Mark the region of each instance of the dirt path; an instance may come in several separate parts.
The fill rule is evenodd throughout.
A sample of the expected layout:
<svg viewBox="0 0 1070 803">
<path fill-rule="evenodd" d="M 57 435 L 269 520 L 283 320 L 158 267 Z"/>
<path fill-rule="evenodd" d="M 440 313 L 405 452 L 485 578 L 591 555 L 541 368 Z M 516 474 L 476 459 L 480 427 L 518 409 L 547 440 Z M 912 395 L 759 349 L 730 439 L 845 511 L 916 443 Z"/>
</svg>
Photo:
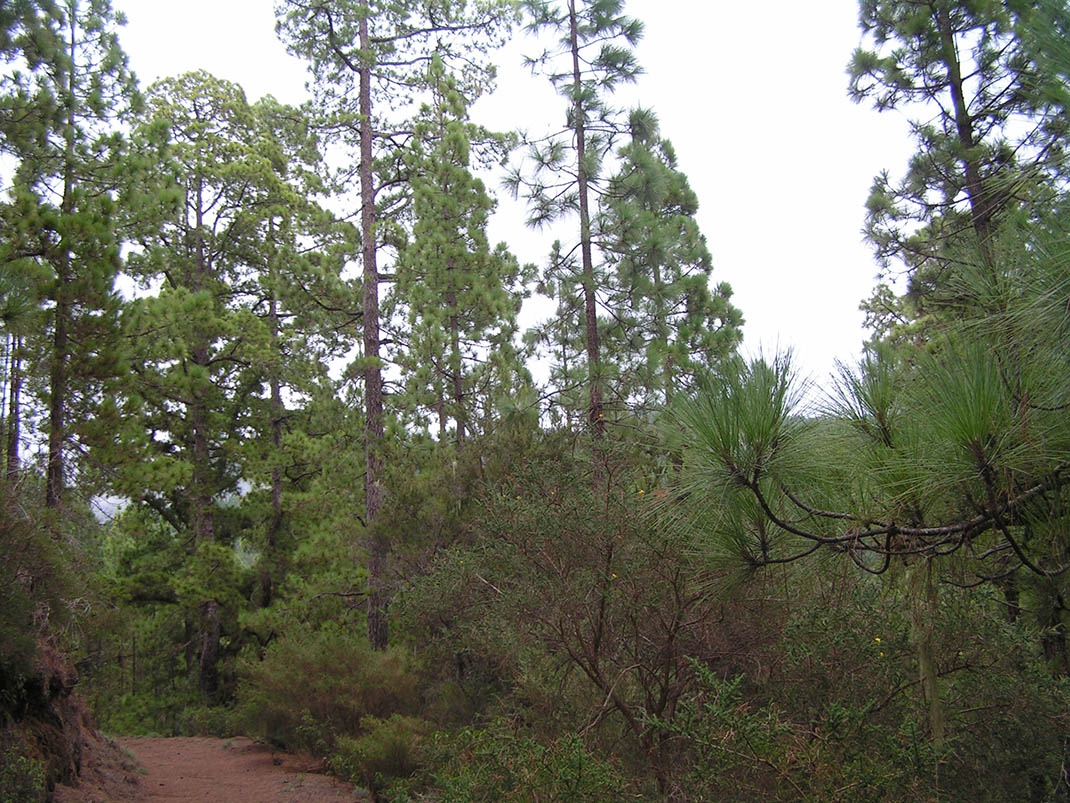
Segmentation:
<svg viewBox="0 0 1070 803">
<path fill-rule="evenodd" d="M 363 801 L 368 799 L 349 786 L 319 773 L 317 763 L 313 760 L 275 752 L 269 747 L 245 738 L 222 739 L 204 738 L 124 738 L 118 740 L 119 747 L 136 758 L 137 769 L 131 761 L 103 774 L 121 782 L 119 787 L 83 782 L 77 790 L 57 790 L 57 801 L 72 803 L 119 800 L 141 803 L 157 803 L 183 801 L 220 801 L 224 803 L 311 803 L 315 801 Z"/>
</svg>

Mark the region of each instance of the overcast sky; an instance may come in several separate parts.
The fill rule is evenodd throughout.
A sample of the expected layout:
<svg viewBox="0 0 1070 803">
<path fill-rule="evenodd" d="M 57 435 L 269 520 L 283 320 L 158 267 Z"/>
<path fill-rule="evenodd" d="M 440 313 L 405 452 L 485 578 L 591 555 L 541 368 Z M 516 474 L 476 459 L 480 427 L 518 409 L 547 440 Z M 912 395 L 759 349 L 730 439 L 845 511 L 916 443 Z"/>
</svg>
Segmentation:
<svg viewBox="0 0 1070 803">
<path fill-rule="evenodd" d="M 774 0 L 764 3 L 717 3 L 686 0 L 627 0 L 626 12 L 643 20 L 647 29 L 636 53 L 645 73 L 637 85 L 619 93 L 619 103 L 654 109 L 700 201 L 699 222 L 714 258 L 714 280 L 729 282 L 745 319 L 745 350 L 750 354 L 792 346 L 801 370 L 822 382 L 838 359 L 854 360 L 864 337 L 858 303 L 871 292 L 877 267 L 861 236 L 865 201 L 872 179 L 882 168 L 901 175 L 911 149 L 906 120 L 896 113 L 878 114 L 847 99 L 845 65 L 861 38 L 857 25 L 857 0 Z M 304 101 L 305 63 L 288 56 L 274 34 L 273 0 L 112 0 L 129 18 L 120 38 L 144 87 L 158 78 L 201 68 L 243 86 L 251 102 L 268 92 L 284 103 Z M 535 133 L 563 120 L 564 110 L 552 91 L 520 66 L 521 54 L 537 50 L 521 38 L 496 55 L 501 69 L 498 92 L 475 105 L 475 120 L 498 130 L 519 126 Z M 500 195 L 500 205 L 490 233 L 493 241 L 505 240 L 522 261 L 543 264 L 553 236 L 523 229 L 524 208 Z"/>
</svg>

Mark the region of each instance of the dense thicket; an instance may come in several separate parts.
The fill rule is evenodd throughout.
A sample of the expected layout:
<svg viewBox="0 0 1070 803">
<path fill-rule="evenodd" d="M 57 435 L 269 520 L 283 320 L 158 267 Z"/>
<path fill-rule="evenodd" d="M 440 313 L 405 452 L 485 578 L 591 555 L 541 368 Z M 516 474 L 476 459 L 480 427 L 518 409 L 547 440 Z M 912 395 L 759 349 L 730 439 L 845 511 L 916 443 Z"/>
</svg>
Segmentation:
<svg viewBox="0 0 1070 803">
<path fill-rule="evenodd" d="M 850 95 L 917 114 L 917 152 L 900 181 L 882 173 L 868 202 L 867 234 L 888 271 L 907 275 L 866 302 L 873 336 L 859 365 L 843 365 L 826 396 L 797 382 L 789 358 L 740 359 L 741 315 L 716 275 L 696 217 L 699 200 L 653 110 L 612 107 L 613 89 L 638 76 L 641 27 L 620 1 L 279 3 L 279 35 L 310 67 L 315 103 L 294 109 L 202 72 L 167 78 L 141 92 L 131 81 L 107 0 L 23 0 L 0 7 L 0 146 L 8 191 L 0 203 L 0 451 L 0 712 L 0 787 L 15 800 L 36 800 L 74 771 L 60 739 L 29 723 L 57 719 L 76 679 L 107 730 L 125 733 L 249 733 L 315 753 L 384 800 L 1066 800 L 1070 696 L 1067 634 L 1070 284 L 1065 160 L 1067 92 L 1069 15 L 1060 3 L 862 1 L 863 46 L 850 59 Z M 541 142 L 484 130 L 467 118 L 472 101 L 493 88 L 487 54 L 519 21 L 549 45 L 529 62 L 563 97 L 560 129 Z M 477 170 L 495 167 L 552 239 L 543 271 L 521 264 L 485 232 L 495 201 Z M 556 312 L 523 333 L 517 315 L 533 290 L 551 296 Z"/>
</svg>

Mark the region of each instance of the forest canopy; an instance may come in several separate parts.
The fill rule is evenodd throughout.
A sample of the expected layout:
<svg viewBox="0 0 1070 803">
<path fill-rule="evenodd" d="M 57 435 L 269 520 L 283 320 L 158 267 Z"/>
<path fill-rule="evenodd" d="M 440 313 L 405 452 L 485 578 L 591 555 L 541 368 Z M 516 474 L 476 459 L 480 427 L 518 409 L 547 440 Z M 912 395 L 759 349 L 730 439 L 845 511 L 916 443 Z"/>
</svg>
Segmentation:
<svg viewBox="0 0 1070 803">
<path fill-rule="evenodd" d="M 618 91 L 638 78 L 644 25 L 618 0 L 276 2 L 277 34 L 289 52 L 308 63 L 310 101 L 293 107 L 201 70 L 139 86 L 122 46 L 123 20 L 108 0 L 19 0 L 0 6 L 0 556 L 0 781 L 32 801 L 73 780 L 33 719 L 77 687 L 109 734 L 248 734 L 324 757 L 330 769 L 384 800 L 1066 800 L 1070 696 L 1068 484 L 1070 480 L 1070 230 L 1067 151 L 1070 115 L 1070 12 L 1059 0 L 859 0 L 860 47 L 844 57 L 851 99 L 909 117 L 915 154 L 874 177 L 863 232 L 882 271 L 863 308 L 870 336 L 857 363 L 842 364 L 824 391 L 802 379 L 790 353 L 741 355 L 743 320 L 699 225 L 699 199 L 654 108 L 627 108 Z M 489 130 L 471 120 L 471 104 L 495 90 L 491 53 L 525 29 L 546 46 L 524 63 L 559 99 L 557 126 L 544 135 Z M 525 264 L 487 232 L 498 192 L 521 200 L 546 243 L 541 264 Z M 553 311 L 531 327 L 518 320 L 525 298 L 549 297 Z"/>
</svg>

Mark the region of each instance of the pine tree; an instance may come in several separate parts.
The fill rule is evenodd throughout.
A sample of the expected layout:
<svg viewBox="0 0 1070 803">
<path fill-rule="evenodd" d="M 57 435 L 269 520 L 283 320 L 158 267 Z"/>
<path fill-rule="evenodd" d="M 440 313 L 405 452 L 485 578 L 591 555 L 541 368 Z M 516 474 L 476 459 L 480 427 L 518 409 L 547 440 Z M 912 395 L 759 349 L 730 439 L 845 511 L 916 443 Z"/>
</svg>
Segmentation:
<svg viewBox="0 0 1070 803">
<path fill-rule="evenodd" d="M 48 406 L 48 457 L 46 469 L 46 506 L 60 509 L 68 471 L 66 453 L 72 434 L 72 405 L 77 401 L 75 385 L 82 381 L 81 400 L 91 404 L 100 379 L 115 372 L 118 299 L 112 286 L 120 265 L 116 220 L 119 196 L 128 191 L 131 177 L 119 128 L 140 104 L 135 82 L 115 32 L 124 19 L 113 11 L 108 0 L 67 0 L 57 3 L 21 4 L 11 10 L 20 15 L 22 35 L 13 40 L 23 47 L 22 67 L 5 78 L 7 104 L 2 116 L 6 149 L 17 158 L 11 203 L 5 210 L 8 226 L 3 261 L 34 259 L 50 271 L 38 293 L 50 302 Z"/>
<path fill-rule="evenodd" d="M 321 176 L 322 156 L 309 111 L 282 105 L 268 96 L 253 106 L 260 138 L 258 150 L 269 159 L 275 175 L 267 184 L 268 192 L 259 225 L 261 246 L 250 257 L 251 271 L 243 287 L 249 307 L 266 328 L 268 340 L 250 343 L 250 360 L 263 376 L 267 389 L 266 399 L 251 399 L 258 437 L 246 441 L 243 453 L 243 478 L 253 487 L 243 500 L 256 524 L 253 545 L 260 550 L 258 605 L 269 606 L 282 575 L 292 515 L 289 475 L 300 474 L 308 446 L 302 430 L 308 414 L 296 403 L 330 384 L 326 368 L 348 349 L 348 342 L 338 334 L 347 325 L 344 314 L 347 289 L 338 274 L 355 237 L 314 201 L 326 192 Z"/>
<path fill-rule="evenodd" d="M 4 455 L 2 469 L 11 487 L 17 481 L 21 467 L 20 454 L 24 414 L 22 396 L 26 375 L 26 342 L 34 329 L 40 327 L 45 315 L 39 304 L 36 290 L 47 277 L 35 277 L 34 273 L 42 270 L 34 259 L 13 260 L 0 266 L 0 329 L 3 333 L 2 356 L 0 363 L 0 450 Z"/>
<path fill-rule="evenodd" d="M 549 365 L 548 383 L 553 390 L 553 401 L 546 411 L 551 428 L 563 427 L 569 431 L 582 431 L 589 420 L 590 378 L 585 321 L 586 310 L 581 268 L 574 248 L 567 252 L 559 239 L 552 244 L 545 268 L 536 286 L 539 293 L 557 301 L 553 315 L 526 330 L 524 337 L 528 349 Z M 616 368 L 612 361 L 602 366 L 603 380 L 612 383 L 617 377 L 606 372 Z M 599 271 L 596 276 L 598 286 L 606 285 Z"/>
<path fill-rule="evenodd" d="M 631 141 L 620 150 L 620 167 L 608 186 L 598 223 L 599 239 L 607 261 L 606 305 L 618 325 L 608 329 L 607 358 L 619 363 L 617 395 L 644 409 L 658 409 L 667 405 L 675 390 L 692 388 L 697 374 L 712 369 L 733 353 L 741 338 L 742 316 L 730 303 L 731 288 L 723 282 L 710 290 L 711 258 L 695 218 L 698 202 L 683 173 L 679 171 L 674 150 L 668 140 L 661 138 L 652 112 L 639 109 L 630 116 Z"/>
<path fill-rule="evenodd" d="M 359 184 L 362 279 L 362 365 L 364 388 L 365 505 L 363 522 L 367 530 L 369 587 L 368 604 L 368 636 L 376 650 L 387 646 L 386 597 L 383 576 L 388 549 L 387 536 L 376 527 L 384 501 L 384 419 L 380 297 L 379 284 L 387 280 L 379 271 L 379 254 L 388 243 L 389 221 L 383 219 L 395 198 L 387 194 L 402 181 L 397 171 L 405 138 L 404 128 L 389 121 L 388 109 L 406 106 L 423 87 L 428 65 L 436 52 L 448 69 L 457 68 L 462 90 L 473 95 L 488 83 L 491 68 L 478 65 L 473 56 L 490 45 L 508 19 L 508 3 L 494 1 L 471 6 L 442 0 L 390 2 L 361 2 L 350 0 L 328 4 L 306 0 L 287 0 L 280 4 L 278 28 L 291 53 L 310 60 L 317 105 L 334 116 L 338 139 L 357 148 L 353 168 L 345 173 Z"/>
<path fill-rule="evenodd" d="M 529 225 L 543 226 L 566 215 L 577 214 L 579 230 L 575 247 L 580 253 L 578 269 L 584 304 L 584 328 L 588 393 L 587 418 L 589 427 L 596 438 L 604 437 L 604 382 L 597 310 L 598 281 L 594 261 L 592 227 L 592 196 L 596 194 L 603 161 L 622 129 L 618 112 L 607 104 L 607 97 L 619 84 L 634 81 L 640 71 L 631 49 L 642 35 L 642 23 L 622 14 L 623 0 L 528 0 L 523 5 L 530 19 L 528 29 L 536 33 L 549 32 L 558 38 L 557 46 L 528 61 L 533 71 L 541 70 L 568 103 L 565 126 L 561 131 L 531 145 L 529 155 L 534 168 L 529 177 L 516 170 L 506 182 L 516 195 L 523 192 L 531 207 Z M 556 275 L 573 263 L 568 259 L 548 267 L 547 274 L 553 284 Z M 563 288 L 573 283 L 567 280 L 558 282 Z"/>
<path fill-rule="evenodd" d="M 510 363 L 515 367 L 498 378 L 510 379 L 522 371 L 513 342 L 522 295 L 518 288 L 523 277 L 516 261 L 503 244 L 491 252 L 486 235 L 486 226 L 493 203 L 482 183 L 469 172 L 471 139 L 489 135 L 467 122 L 467 106 L 453 77 L 446 74 L 440 59 L 433 60 L 427 80 L 432 92 L 432 104 L 424 106 L 405 156 L 412 194 L 411 214 L 414 219 L 412 237 L 398 260 L 395 298 L 404 299 L 408 322 L 405 332 L 407 347 L 399 358 L 407 397 L 417 406 L 437 410 L 440 438 L 446 438 L 447 419 L 452 419 L 454 444 L 459 451 L 472 429 L 480 398 L 492 393 L 487 381 L 495 364 Z M 495 393 L 510 393 L 507 385 L 494 388 Z"/>
<path fill-rule="evenodd" d="M 279 374 L 270 368 L 280 331 L 271 329 L 271 314 L 257 315 L 257 308 L 279 279 L 269 268 L 282 237 L 271 226 L 286 227 L 292 217 L 281 209 L 297 192 L 287 186 L 279 148 L 239 87 L 201 72 L 159 82 L 149 89 L 148 114 L 137 134 L 151 140 L 162 123 L 170 129 L 169 159 L 159 166 L 158 183 L 171 187 L 171 196 L 161 193 L 157 220 L 146 214 L 130 268 L 146 288 L 159 285 L 159 292 L 136 299 L 124 314 L 124 329 L 131 345 L 131 377 L 121 392 L 122 408 L 101 410 L 96 452 L 116 476 L 114 491 L 146 504 L 193 544 L 188 591 L 198 612 L 197 661 L 200 689 L 209 698 L 218 692 L 223 613 L 234 592 L 206 567 L 232 565 L 229 543 L 236 535 L 230 522 L 221 527 L 218 499 L 239 496 L 247 462 L 247 439 L 263 427 L 264 413 L 278 417 Z M 271 387 L 271 400 L 259 403 L 265 380 Z"/>
<path fill-rule="evenodd" d="M 918 148 L 902 181 L 895 183 L 885 171 L 876 178 L 867 205 L 866 234 L 881 260 L 902 259 L 912 273 L 912 301 L 917 305 L 930 290 L 938 289 L 965 237 L 987 248 L 1002 219 L 1021 206 L 1049 202 L 1055 182 L 1065 177 L 1065 144 L 1070 128 L 1058 77 L 1040 69 L 1018 32 L 1035 13 L 1025 4 L 1009 4 L 995 0 L 966 4 L 944 0 L 923 4 L 901 0 L 862 0 L 859 21 L 871 44 L 855 51 L 849 66 L 851 97 L 858 102 L 871 101 L 877 110 L 920 110 L 912 125 Z"/>
</svg>

